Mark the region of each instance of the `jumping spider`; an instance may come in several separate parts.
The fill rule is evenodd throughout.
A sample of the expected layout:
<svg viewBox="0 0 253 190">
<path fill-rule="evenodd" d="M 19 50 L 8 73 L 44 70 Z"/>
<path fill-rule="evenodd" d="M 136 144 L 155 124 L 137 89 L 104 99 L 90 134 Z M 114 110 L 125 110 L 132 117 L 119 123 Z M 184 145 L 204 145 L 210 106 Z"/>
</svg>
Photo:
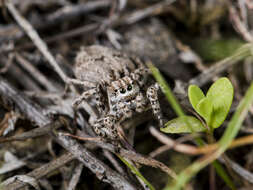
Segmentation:
<svg viewBox="0 0 253 190">
<path fill-rule="evenodd" d="M 91 123 L 96 134 L 106 139 L 117 140 L 118 136 L 116 125 L 127 118 L 130 118 L 134 112 L 143 112 L 151 107 L 155 116 L 158 119 L 160 126 L 163 126 L 162 114 L 158 100 L 157 92 L 159 88 L 158 84 L 156 83 L 148 87 L 147 85 L 150 80 L 152 81 L 152 77 L 148 69 L 139 59 L 128 56 L 118 51 L 105 47 L 97 45 L 87 47 L 83 47 L 77 55 L 75 62 L 74 72 L 77 79 L 71 79 L 72 83 L 81 85 L 87 89 L 72 104 L 76 107 L 84 100 L 92 96 L 95 98 L 95 102 L 99 113 L 99 119 Z"/>
</svg>

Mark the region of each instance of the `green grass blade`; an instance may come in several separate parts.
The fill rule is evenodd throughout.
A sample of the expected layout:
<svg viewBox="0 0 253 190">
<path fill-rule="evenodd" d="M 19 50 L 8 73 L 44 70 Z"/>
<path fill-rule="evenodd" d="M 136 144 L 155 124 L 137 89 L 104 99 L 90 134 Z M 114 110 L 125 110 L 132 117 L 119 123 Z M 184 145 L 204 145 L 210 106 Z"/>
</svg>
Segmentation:
<svg viewBox="0 0 253 190">
<path fill-rule="evenodd" d="M 233 139 L 234 139 L 240 128 L 242 123 L 246 116 L 250 107 L 253 102 L 253 81 L 249 88 L 244 97 L 241 101 L 237 109 L 229 123 L 227 128 L 223 136 L 222 137 L 219 142 L 220 146 L 214 153 L 207 155 L 195 162 L 178 175 L 177 181 L 170 188 L 174 190 L 178 190 L 182 188 L 193 176 L 203 168 L 219 157 L 220 155 L 224 153 L 227 148 L 231 143 Z"/>
<path fill-rule="evenodd" d="M 182 109 L 178 103 L 172 91 L 165 80 L 162 76 L 159 71 L 152 63 L 149 63 L 147 64 L 153 75 L 156 80 L 159 84 L 161 88 L 167 99 L 178 116 L 183 116 L 185 115 Z"/>
<path fill-rule="evenodd" d="M 225 171 L 225 170 L 221 164 L 217 161 L 215 160 L 216 161 L 212 162 L 212 164 L 214 167 L 217 173 L 225 182 L 229 187 L 230 189 L 234 190 L 236 189 L 235 186 L 230 178 Z"/>
<path fill-rule="evenodd" d="M 239 48 L 234 54 L 216 63 L 208 69 L 208 72 L 204 72 L 197 77 L 189 81 L 190 84 L 194 84 L 200 86 L 207 83 L 215 74 L 219 74 L 219 72 L 223 71 L 230 66 L 230 67 L 232 66 L 236 63 L 252 55 L 252 49 L 253 44 L 251 43 L 247 43 Z"/>
<path fill-rule="evenodd" d="M 222 178 L 229 187 L 230 189 L 235 190 L 236 190 L 235 186 L 228 175 L 227 174 L 225 170 L 222 165 L 218 162 L 216 161 L 215 160 L 212 164 L 216 170 L 217 174 Z M 167 186 L 162 190 L 171 190 L 171 188 L 168 184 L 168 186 Z"/>
<path fill-rule="evenodd" d="M 155 190 L 155 189 L 150 182 L 146 179 L 145 178 L 139 171 L 136 167 L 129 163 L 129 162 L 119 155 L 117 155 L 122 162 L 129 168 L 132 172 L 133 173 L 139 177 L 149 188 L 151 190 Z"/>
</svg>

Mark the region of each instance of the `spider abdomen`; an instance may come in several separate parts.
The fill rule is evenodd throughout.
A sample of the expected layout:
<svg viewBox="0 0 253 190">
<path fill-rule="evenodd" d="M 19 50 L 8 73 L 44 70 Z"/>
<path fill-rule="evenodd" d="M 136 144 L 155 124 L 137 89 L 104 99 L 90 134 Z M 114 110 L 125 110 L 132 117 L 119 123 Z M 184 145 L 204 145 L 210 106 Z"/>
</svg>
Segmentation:
<svg viewBox="0 0 253 190">
<path fill-rule="evenodd" d="M 87 47 L 83 47 L 77 55 L 75 62 L 75 66 L 74 71 L 77 78 L 82 81 L 87 81 L 97 83 L 105 83 L 109 84 L 113 81 L 117 80 L 127 75 L 137 69 L 138 65 L 132 61 L 129 57 L 122 53 L 116 50 L 111 49 L 106 47 L 97 45 Z"/>
</svg>

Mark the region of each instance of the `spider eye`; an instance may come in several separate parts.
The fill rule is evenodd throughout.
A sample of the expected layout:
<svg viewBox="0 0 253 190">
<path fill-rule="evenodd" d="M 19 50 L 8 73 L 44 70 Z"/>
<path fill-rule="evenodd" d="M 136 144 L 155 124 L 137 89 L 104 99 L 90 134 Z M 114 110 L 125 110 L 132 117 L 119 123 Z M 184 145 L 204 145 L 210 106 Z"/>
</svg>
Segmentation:
<svg viewBox="0 0 253 190">
<path fill-rule="evenodd" d="M 128 85 L 127 90 L 130 91 L 132 90 L 132 85 Z"/>
<path fill-rule="evenodd" d="M 120 91 L 121 94 L 124 94 L 126 91 L 123 87 Z"/>
</svg>

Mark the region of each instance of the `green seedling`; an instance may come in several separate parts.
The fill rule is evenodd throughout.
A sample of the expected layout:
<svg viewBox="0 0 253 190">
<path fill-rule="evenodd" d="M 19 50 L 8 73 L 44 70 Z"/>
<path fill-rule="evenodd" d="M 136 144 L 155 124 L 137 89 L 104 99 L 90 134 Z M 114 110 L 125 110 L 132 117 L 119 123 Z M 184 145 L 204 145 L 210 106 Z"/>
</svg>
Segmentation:
<svg viewBox="0 0 253 190">
<path fill-rule="evenodd" d="M 232 85 L 228 78 L 222 77 L 215 82 L 209 89 L 206 96 L 198 86 L 194 85 L 190 85 L 188 89 L 188 94 L 189 100 L 191 104 L 194 109 L 205 121 L 205 127 L 198 119 L 192 116 L 182 116 L 174 119 L 166 123 L 165 127 L 160 130 L 167 133 L 183 133 L 200 132 L 205 131 L 209 128 L 212 130 L 219 127 L 223 123 L 227 116 L 229 112 L 232 103 L 234 90 Z"/>
</svg>

